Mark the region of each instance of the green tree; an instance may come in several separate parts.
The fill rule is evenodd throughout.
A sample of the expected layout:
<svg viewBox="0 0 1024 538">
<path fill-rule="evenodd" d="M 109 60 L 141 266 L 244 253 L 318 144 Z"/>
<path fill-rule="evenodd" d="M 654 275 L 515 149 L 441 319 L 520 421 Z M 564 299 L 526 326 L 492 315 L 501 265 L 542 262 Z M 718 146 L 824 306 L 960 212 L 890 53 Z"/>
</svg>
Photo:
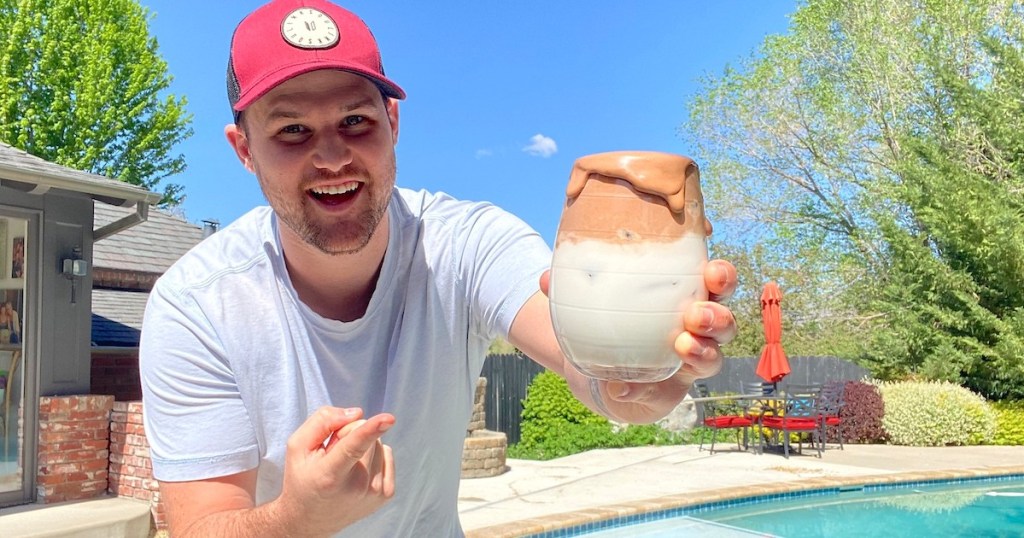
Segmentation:
<svg viewBox="0 0 1024 538">
<path fill-rule="evenodd" d="M 967 80 L 947 64 L 932 65 L 948 98 L 944 133 L 907 135 L 901 142 L 910 155 L 901 165 L 900 183 L 892 185 L 889 195 L 909 210 L 902 215 L 882 215 L 878 217 L 894 268 L 880 284 L 873 307 L 902 322 L 878 328 L 873 343 L 880 366 L 893 371 L 917 371 L 928 377 L 960 383 L 990 398 L 1024 397 L 1024 269 L 1024 139 L 1020 136 L 1024 129 L 1024 42 L 1008 43 L 986 37 L 984 44 L 994 67 L 990 79 Z"/>
<path fill-rule="evenodd" d="M 782 343 L 787 354 L 791 356 L 826 355 L 850 358 L 858 355 L 861 346 L 857 335 L 864 322 L 855 311 L 838 311 L 843 305 L 834 298 L 844 293 L 845 282 L 837 277 L 843 270 L 840 259 L 826 259 L 835 255 L 833 251 L 808 245 L 791 251 L 780 238 L 769 238 L 749 245 L 715 244 L 714 257 L 730 260 L 737 268 L 739 285 L 736 294 L 727 302 L 737 320 L 738 334 L 735 340 L 722 349 L 728 357 L 759 356 L 765 343 L 762 312 L 760 300 L 764 285 L 769 281 L 777 281 L 782 292 Z M 821 270 L 829 266 L 832 270 Z"/>
<path fill-rule="evenodd" d="M 154 190 L 158 182 L 185 169 L 184 156 L 172 153 L 175 145 L 192 134 L 185 108 L 186 100 L 172 95 L 161 96 L 171 83 L 166 64 L 157 52 L 157 42 L 148 33 L 149 12 L 134 0 L 0 0 L 0 140 L 40 157 L 76 169 L 92 172 Z M 163 187 L 162 206 L 178 204 L 183 198 L 180 185 L 168 184 Z"/>
<path fill-rule="evenodd" d="M 945 209 L 952 222 L 968 214 L 988 218 L 981 204 L 987 195 L 959 195 L 953 178 L 967 169 L 991 182 L 1008 172 L 986 164 L 996 159 L 986 151 L 996 146 L 994 126 L 1014 125 L 1012 108 L 991 109 L 990 133 L 983 133 L 976 116 L 963 111 L 980 103 L 957 95 L 961 86 L 996 91 L 995 100 L 1009 96 L 1003 59 L 992 52 L 997 45 L 1019 50 L 1024 30 L 1024 8 L 1015 0 L 808 0 L 793 16 L 788 34 L 769 37 L 757 54 L 720 75 L 707 78 L 680 132 L 691 141 L 704 165 L 707 206 L 716 226 L 717 241 L 746 252 L 767 244 L 774 251 L 764 275 L 777 274 L 785 292 L 786 278 L 799 279 L 819 290 L 817 298 L 790 302 L 784 310 L 801 322 L 818 324 L 819 350 L 833 346 L 832 338 L 845 334 L 841 347 L 862 356 L 878 372 L 896 376 L 914 372 L 934 376 L 971 377 L 978 371 L 976 362 L 937 370 L 938 358 L 955 348 L 961 358 L 980 356 L 965 339 L 923 341 L 924 335 L 950 327 L 921 316 L 912 335 L 895 330 L 914 318 L 899 301 L 927 304 L 943 286 L 953 286 L 962 303 L 957 315 L 964 316 L 985 290 L 999 289 L 994 279 L 976 289 L 968 285 L 978 271 L 1008 271 L 1013 264 L 966 260 L 980 253 L 969 249 L 952 254 L 947 242 L 969 227 L 948 226 L 942 238 L 929 216 L 928 198 L 915 195 L 932 187 L 922 178 L 934 176 L 943 165 L 948 178 Z M 956 321 L 964 326 L 990 315 L 989 325 L 1015 324 L 1013 310 L 1005 305 Z M 935 275 L 933 282 L 912 287 L 913 272 Z M 1013 199 L 1011 182 L 1002 181 L 1002 201 Z M 905 351 L 913 346 L 931 349 L 927 368 L 921 351 Z M 950 162 L 938 161 L 934 147 Z M 1008 148 L 996 153 L 1007 161 Z"/>
</svg>

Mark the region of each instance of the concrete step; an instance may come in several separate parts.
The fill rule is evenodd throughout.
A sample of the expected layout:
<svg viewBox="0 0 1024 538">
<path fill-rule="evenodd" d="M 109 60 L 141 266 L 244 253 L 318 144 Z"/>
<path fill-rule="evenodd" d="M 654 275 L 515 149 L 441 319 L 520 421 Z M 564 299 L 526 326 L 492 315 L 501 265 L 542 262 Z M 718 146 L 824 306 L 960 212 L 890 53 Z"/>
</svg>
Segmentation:
<svg viewBox="0 0 1024 538">
<path fill-rule="evenodd" d="M 91 500 L 44 505 L 32 504 L 0 509 L 0 535 L 4 538 L 148 538 L 151 534 L 151 519 L 149 503 L 132 499 L 117 497 L 105 497 Z"/>
</svg>

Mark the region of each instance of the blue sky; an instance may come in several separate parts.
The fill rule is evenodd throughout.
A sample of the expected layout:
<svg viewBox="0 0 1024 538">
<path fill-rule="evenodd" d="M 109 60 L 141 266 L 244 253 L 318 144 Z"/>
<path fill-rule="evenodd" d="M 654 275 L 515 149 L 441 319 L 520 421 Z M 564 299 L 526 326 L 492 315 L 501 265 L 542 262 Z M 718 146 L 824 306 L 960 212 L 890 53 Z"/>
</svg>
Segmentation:
<svg viewBox="0 0 1024 538">
<path fill-rule="evenodd" d="M 387 75 L 409 94 L 400 107 L 400 137 L 397 149 L 399 186 L 446 192 L 463 199 L 491 201 L 520 216 L 553 244 L 571 163 L 580 156 L 596 152 L 633 149 L 681 153 L 702 161 L 682 140 L 677 132 L 686 115 L 686 101 L 699 90 L 698 80 L 754 53 L 766 35 L 784 33 L 798 0 L 732 1 L 728 0 L 584 1 L 519 0 L 410 2 L 377 0 L 341 3 L 367 21 L 380 45 Z M 153 13 L 150 29 L 174 79 L 170 92 L 187 97 L 195 134 L 177 148 L 185 155 L 188 170 L 167 180 L 185 186 L 184 216 L 193 223 L 215 218 L 224 226 L 265 201 L 254 177 L 241 167 L 223 137 L 223 126 L 231 120 L 224 84 L 229 39 L 236 23 L 263 1 L 251 0 L 140 0 Z"/>
</svg>

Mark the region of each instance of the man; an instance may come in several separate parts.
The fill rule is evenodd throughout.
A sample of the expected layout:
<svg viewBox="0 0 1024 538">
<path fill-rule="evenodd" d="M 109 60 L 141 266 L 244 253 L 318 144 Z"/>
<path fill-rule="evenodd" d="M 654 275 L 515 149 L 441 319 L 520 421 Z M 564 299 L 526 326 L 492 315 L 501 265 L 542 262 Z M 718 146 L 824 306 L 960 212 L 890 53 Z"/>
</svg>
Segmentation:
<svg viewBox="0 0 1024 538">
<path fill-rule="evenodd" d="M 272 208 L 258 208 L 195 247 L 157 282 L 147 307 L 141 347 L 146 429 L 173 536 L 460 536 L 457 501 L 462 446 L 476 382 L 489 342 L 502 335 L 539 363 L 566 377 L 574 393 L 588 406 L 622 422 L 651 422 L 667 414 L 683 397 L 694 379 L 718 372 L 721 359 L 719 345 L 733 338 L 736 326 L 728 309 L 714 302 L 698 303 L 686 313 L 683 335 L 675 343 L 684 364 L 677 375 L 662 383 L 643 385 L 589 380 L 566 364 L 553 334 L 544 287 L 551 253 L 541 238 L 521 221 L 491 205 L 458 201 L 446 196 L 395 188 L 395 146 L 399 130 L 398 101 L 405 93 L 384 75 L 377 44 L 358 17 L 324 0 L 275 0 L 249 15 L 235 30 L 229 59 L 228 92 L 237 121 L 224 130 L 241 163 L 255 174 Z M 711 262 L 705 275 L 710 293 L 724 297 L 735 287 L 735 270 L 726 262 Z"/>
</svg>

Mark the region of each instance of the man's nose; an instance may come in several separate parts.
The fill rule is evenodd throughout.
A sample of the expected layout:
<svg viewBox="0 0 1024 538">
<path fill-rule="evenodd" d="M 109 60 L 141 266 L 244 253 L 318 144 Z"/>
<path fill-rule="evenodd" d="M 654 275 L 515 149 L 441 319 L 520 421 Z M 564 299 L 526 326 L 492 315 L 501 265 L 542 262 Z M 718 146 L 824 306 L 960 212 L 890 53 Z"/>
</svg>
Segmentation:
<svg viewBox="0 0 1024 538">
<path fill-rule="evenodd" d="M 315 148 L 313 158 L 313 163 L 316 167 L 334 172 L 339 171 L 351 162 L 351 149 L 342 135 L 335 133 L 326 133 L 319 136 Z"/>
</svg>

